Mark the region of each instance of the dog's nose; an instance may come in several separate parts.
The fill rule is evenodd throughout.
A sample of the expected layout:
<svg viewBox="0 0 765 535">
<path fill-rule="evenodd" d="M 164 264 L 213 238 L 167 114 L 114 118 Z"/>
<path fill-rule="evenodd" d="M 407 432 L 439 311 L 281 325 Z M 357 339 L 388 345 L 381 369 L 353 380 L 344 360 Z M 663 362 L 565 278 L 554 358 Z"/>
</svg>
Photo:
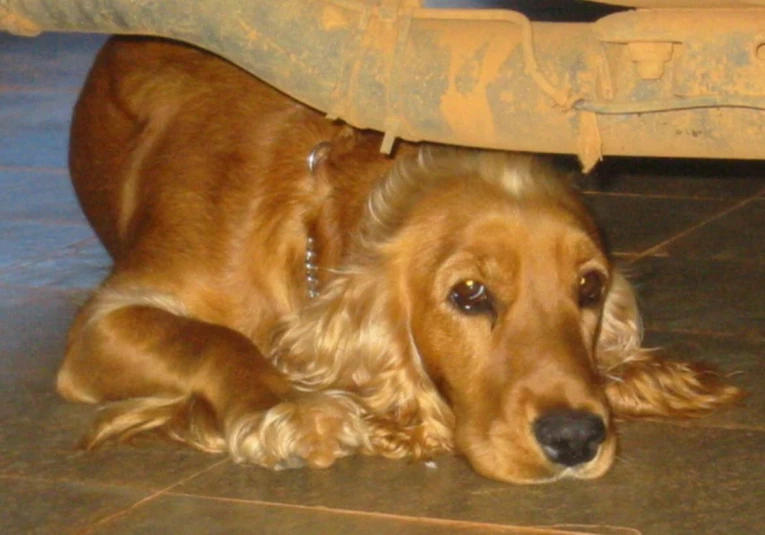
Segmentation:
<svg viewBox="0 0 765 535">
<path fill-rule="evenodd" d="M 590 461 L 596 456 L 599 447 L 606 437 L 606 428 L 602 418 L 595 414 L 586 411 L 562 409 L 548 412 L 537 419 L 533 424 L 533 432 L 538 442 L 548 459 L 554 463 L 569 466 L 573 466 Z"/>
</svg>

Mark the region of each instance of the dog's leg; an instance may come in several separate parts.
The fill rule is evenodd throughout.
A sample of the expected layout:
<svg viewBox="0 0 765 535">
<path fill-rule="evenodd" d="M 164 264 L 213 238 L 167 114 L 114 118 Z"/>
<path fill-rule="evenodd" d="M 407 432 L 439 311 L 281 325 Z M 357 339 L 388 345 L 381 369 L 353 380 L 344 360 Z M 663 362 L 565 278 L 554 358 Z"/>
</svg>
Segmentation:
<svg viewBox="0 0 765 535">
<path fill-rule="evenodd" d="M 106 291 L 97 296 L 81 311 L 70 332 L 68 350 L 58 376 L 58 388 L 62 395 L 71 400 L 91 403 L 116 402 L 107 407 L 90 441 L 91 446 L 110 438 L 126 438 L 145 430 L 158 429 L 179 440 L 208 451 L 228 450 L 236 460 L 251 462 L 272 468 L 284 468 L 307 464 L 314 467 L 329 466 L 336 458 L 353 453 L 358 448 L 363 424 L 358 405 L 340 393 L 298 393 L 246 337 L 226 327 L 208 323 L 183 315 L 183 307 L 171 299 L 154 296 L 126 296 Z"/>
<path fill-rule="evenodd" d="M 724 382 L 719 374 L 712 369 L 701 364 L 672 361 L 663 359 L 653 351 L 642 347 L 642 328 L 634 292 L 628 281 L 617 271 L 614 276 L 605 304 L 597 351 L 598 364 L 605 383 L 606 393 L 615 415 L 624 418 L 683 418 L 703 415 L 717 408 L 735 403 L 742 397 L 741 390 Z"/>
</svg>

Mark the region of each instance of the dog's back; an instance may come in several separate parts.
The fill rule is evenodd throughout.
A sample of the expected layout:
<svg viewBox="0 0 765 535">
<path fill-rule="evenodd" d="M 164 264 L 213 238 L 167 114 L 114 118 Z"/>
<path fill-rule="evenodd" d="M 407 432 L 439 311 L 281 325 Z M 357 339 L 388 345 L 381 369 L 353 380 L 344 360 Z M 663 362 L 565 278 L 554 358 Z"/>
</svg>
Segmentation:
<svg viewBox="0 0 765 535">
<path fill-rule="evenodd" d="M 138 38 L 111 39 L 98 56 L 75 109 L 70 152 L 71 175 L 82 207 L 112 256 L 118 260 L 137 247 L 151 221 L 151 231 L 166 236 L 185 237 L 184 247 L 207 247 L 194 241 L 202 235 L 182 230 L 188 226 L 205 225 L 206 236 L 220 217 L 214 210 L 223 210 L 230 225 L 242 224 L 249 214 L 241 213 L 249 203 L 231 199 L 232 193 L 251 200 L 259 188 L 269 190 L 269 205 L 280 204 L 282 220 L 287 219 L 283 209 L 294 203 L 294 193 L 310 185 L 295 186 L 294 181 L 306 180 L 302 160 L 274 147 L 288 147 L 297 154 L 309 151 L 312 143 L 331 128 L 320 116 L 275 91 L 248 74 L 191 47 Z M 273 181 L 263 185 L 271 167 L 278 167 L 283 187 Z M 210 202 L 221 198 L 221 180 L 227 182 L 225 203 Z"/>
</svg>

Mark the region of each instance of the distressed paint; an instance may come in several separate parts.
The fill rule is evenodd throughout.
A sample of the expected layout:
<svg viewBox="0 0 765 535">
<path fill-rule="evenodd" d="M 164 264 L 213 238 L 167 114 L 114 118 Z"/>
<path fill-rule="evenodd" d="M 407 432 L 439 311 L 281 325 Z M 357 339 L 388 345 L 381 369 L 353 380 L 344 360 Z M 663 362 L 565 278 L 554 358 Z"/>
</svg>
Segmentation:
<svg viewBox="0 0 765 535">
<path fill-rule="evenodd" d="M 488 23 L 480 25 L 472 25 L 469 30 L 454 28 L 459 31 L 461 47 L 455 48 L 446 43 L 436 44 L 449 54 L 448 88 L 441 96 L 439 107 L 456 138 L 464 136 L 477 140 L 484 138 L 491 140 L 497 138 L 488 89 L 498 76 L 502 67 L 506 63 L 520 42 L 519 36 L 509 33 L 503 25 Z M 447 35 L 439 33 L 440 40 L 448 39 Z"/>
<path fill-rule="evenodd" d="M 765 0 L 738 1 L 708 0 L 634 0 L 614 3 L 662 8 L 615 13 L 594 23 L 531 23 L 518 12 L 495 10 L 437 10 L 420 8 L 418 0 L 201 0 L 192 6 L 185 0 L 0 0 L 0 28 L 28 36 L 47 30 L 160 35 L 189 42 L 218 53 L 303 102 L 358 127 L 386 131 L 386 144 L 398 138 L 517 150 L 579 154 L 586 166 L 608 154 L 765 159 Z M 641 64 L 634 51 L 664 50 L 660 67 Z M 690 9 L 663 9 L 671 5 Z"/>
</svg>

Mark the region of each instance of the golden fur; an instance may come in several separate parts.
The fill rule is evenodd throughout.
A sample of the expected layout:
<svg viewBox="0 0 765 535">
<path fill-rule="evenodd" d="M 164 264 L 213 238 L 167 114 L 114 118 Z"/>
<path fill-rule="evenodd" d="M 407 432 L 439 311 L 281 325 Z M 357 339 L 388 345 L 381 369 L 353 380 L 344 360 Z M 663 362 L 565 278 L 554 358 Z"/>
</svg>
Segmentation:
<svg viewBox="0 0 765 535">
<path fill-rule="evenodd" d="M 235 459 L 273 468 L 330 466 L 337 458 L 360 452 L 394 458 L 425 458 L 453 450 L 464 454 L 478 472 L 500 480 L 525 483 L 600 476 L 612 465 L 616 446 L 614 417 L 681 417 L 703 413 L 736 400 L 740 392 L 691 365 L 660 360 L 641 347 L 641 326 L 632 289 L 609 261 L 596 227 L 569 180 L 535 157 L 494 152 L 401 145 L 392 159 L 378 153 L 380 136 L 333 124 L 226 62 L 188 46 L 152 39 L 116 38 L 103 48 L 79 98 L 73 121 L 70 164 L 74 184 L 85 213 L 115 261 L 113 271 L 75 319 L 57 389 L 69 400 L 106 404 L 88 444 L 155 430 L 206 451 L 226 451 Z M 569 420 L 582 417 L 591 445 L 584 459 L 553 462 L 540 437 L 551 428 L 556 441 Z M 308 299 L 304 261 L 308 236 L 317 242 L 319 297 Z M 461 304 L 466 287 L 490 291 L 487 308 L 471 311 Z M 305 164 L 308 154 L 320 142 L 330 143 L 312 173 Z"/>
</svg>

